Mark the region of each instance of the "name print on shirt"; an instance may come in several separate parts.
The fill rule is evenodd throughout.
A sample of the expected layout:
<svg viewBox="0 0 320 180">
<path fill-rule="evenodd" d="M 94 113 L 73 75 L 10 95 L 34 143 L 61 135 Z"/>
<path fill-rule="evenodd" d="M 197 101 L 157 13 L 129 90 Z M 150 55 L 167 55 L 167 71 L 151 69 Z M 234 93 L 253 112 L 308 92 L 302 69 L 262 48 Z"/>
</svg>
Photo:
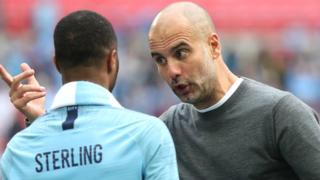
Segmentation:
<svg viewBox="0 0 320 180">
<path fill-rule="evenodd" d="M 102 145 L 98 144 L 94 145 L 80 146 L 78 148 L 62 149 L 39 153 L 36 154 L 34 159 L 35 161 L 35 171 L 38 173 L 55 170 L 80 166 L 84 166 L 92 164 L 98 164 L 102 162 L 103 158 L 103 149 Z"/>
</svg>

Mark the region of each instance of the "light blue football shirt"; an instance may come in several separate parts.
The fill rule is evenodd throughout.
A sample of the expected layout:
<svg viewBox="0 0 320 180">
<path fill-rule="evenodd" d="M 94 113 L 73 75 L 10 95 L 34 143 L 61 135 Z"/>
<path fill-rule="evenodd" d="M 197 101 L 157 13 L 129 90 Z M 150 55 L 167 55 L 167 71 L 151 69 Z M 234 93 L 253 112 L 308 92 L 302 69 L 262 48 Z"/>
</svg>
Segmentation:
<svg viewBox="0 0 320 180">
<path fill-rule="evenodd" d="M 171 136 L 163 122 L 157 118 L 123 108 L 108 90 L 96 84 L 83 81 L 78 81 L 65 84 L 58 92 L 53 102 L 51 109 L 44 115 L 39 118 L 29 127 L 15 135 L 8 144 L 1 160 L 1 168 L 4 180 L 9 179 L 17 180 L 21 179 L 26 180 L 44 180 L 59 179 L 63 180 L 68 179 L 85 180 L 92 179 L 97 180 L 101 179 L 112 180 L 178 180 L 178 175 L 175 150 Z"/>
</svg>

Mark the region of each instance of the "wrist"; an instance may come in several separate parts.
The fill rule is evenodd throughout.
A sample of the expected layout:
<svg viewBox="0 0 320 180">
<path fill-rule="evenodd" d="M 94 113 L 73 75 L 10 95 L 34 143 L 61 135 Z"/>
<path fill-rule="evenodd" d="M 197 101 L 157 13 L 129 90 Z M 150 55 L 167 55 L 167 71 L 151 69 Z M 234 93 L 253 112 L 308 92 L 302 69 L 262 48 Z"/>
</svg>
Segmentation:
<svg viewBox="0 0 320 180">
<path fill-rule="evenodd" d="M 44 110 L 42 111 L 37 113 L 29 114 L 25 114 L 26 116 L 26 120 L 25 118 L 26 124 L 27 125 L 28 124 L 29 125 L 33 123 L 36 119 L 46 113 L 46 111 Z"/>
<path fill-rule="evenodd" d="M 32 120 L 31 122 L 30 120 L 26 118 L 25 121 L 26 128 L 27 127 L 28 127 L 32 124 Z"/>
</svg>

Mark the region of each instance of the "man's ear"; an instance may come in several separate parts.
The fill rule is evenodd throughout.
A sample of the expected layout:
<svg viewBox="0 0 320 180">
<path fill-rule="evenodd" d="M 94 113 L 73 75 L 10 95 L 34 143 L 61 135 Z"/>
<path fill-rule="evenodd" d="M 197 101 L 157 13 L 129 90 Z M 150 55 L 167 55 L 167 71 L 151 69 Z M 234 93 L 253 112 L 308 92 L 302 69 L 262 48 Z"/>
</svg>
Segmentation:
<svg viewBox="0 0 320 180">
<path fill-rule="evenodd" d="M 117 64 L 118 58 L 117 51 L 116 49 L 112 49 L 110 53 L 109 54 L 107 61 L 108 61 L 107 64 L 107 69 L 108 73 L 110 73 L 114 71 L 117 71 L 118 67 L 117 69 Z"/>
<path fill-rule="evenodd" d="M 61 70 L 59 64 L 57 63 L 56 56 L 54 56 L 53 59 L 53 63 L 54 63 L 56 68 L 61 75 Z"/>
<path fill-rule="evenodd" d="M 214 59 L 218 58 L 221 54 L 221 48 L 218 35 L 216 33 L 212 33 L 208 38 L 208 40 L 210 51 L 212 55 L 212 56 Z"/>
</svg>

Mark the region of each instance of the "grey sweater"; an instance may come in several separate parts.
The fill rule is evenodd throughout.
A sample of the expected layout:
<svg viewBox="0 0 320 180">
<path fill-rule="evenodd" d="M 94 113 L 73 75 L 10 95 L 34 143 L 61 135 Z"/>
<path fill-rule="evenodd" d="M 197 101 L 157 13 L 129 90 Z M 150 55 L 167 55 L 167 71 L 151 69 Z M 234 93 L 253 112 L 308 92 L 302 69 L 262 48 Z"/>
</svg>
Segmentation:
<svg viewBox="0 0 320 180">
<path fill-rule="evenodd" d="M 291 94 L 271 87 L 249 79 L 244 78 L 244 80 L 234 94 L 220 107 L 209 112 L 203 113 L 197 112 L 192 105 L 183 103 L 176 105 L 172 107 L 160 117 L 167 125 L 172 134 L 176 147 L 180 176 L 181 180 L 295 180 L 299 179 L 304 180 L 320 180 L 320 131 L 319 120 L 315 112 L 310 108 Z"/>
</svg>

